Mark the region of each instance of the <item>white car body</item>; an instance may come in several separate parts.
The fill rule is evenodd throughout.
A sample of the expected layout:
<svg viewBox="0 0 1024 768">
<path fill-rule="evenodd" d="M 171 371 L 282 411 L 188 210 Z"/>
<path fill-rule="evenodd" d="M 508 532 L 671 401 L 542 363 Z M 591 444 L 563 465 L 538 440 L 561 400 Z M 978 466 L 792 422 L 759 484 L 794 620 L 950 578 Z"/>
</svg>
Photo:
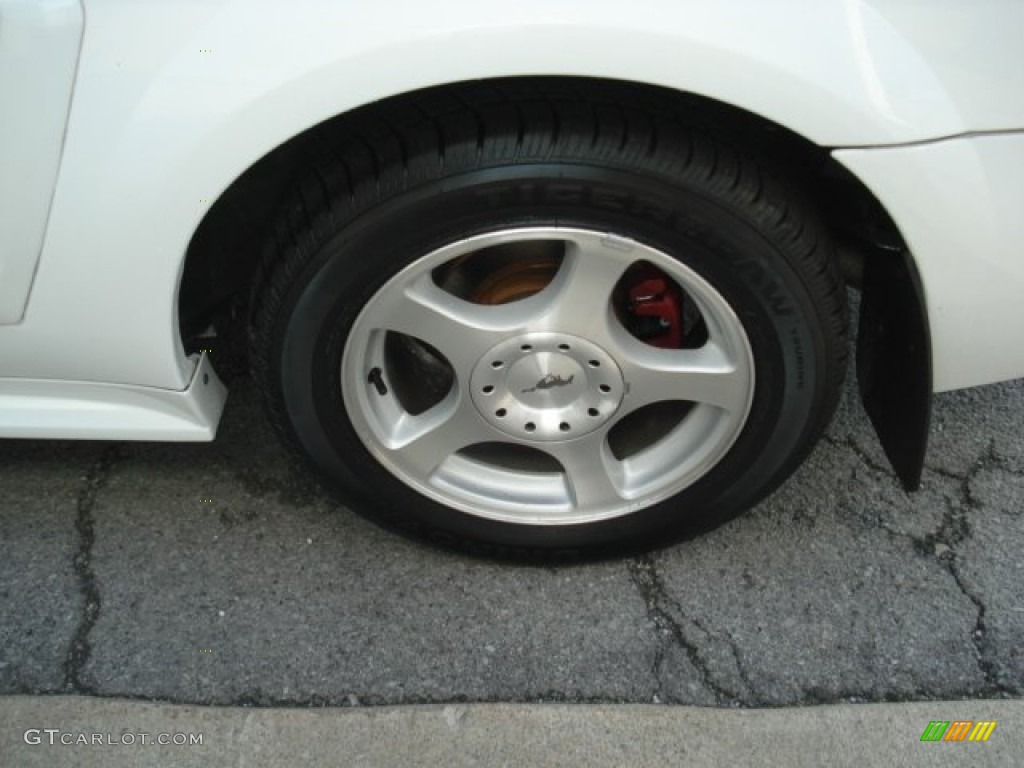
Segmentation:
<svg viewBox="0 0 1024 768">
<path fill-rule="evenodd" d="M 466 0 L 362 2 L 230 0 L 0 0 L 0 437 L 208 440 L 214 436 L 226 393 L 203 354 L 187 355 L 178 329 L 178 293 L 188 245 L 211 204 L 253 163 L 305 129 L 364 105 L 425 87 L 476 79 L 543 75 L 586 76 L 645 83 L 708 97 L 771 121 L 828 150 L 876 196 L 904 236 L 921 279 L 931 340 L 933 390 L 942 391 L 1024 376 L 1024 60 L 1017 37 L 1024 26 L 1024 4 L 1014 0 L 772 0 L 638 0 L 634 2 L 525 0 L 500 6 Z"/>
</svg>

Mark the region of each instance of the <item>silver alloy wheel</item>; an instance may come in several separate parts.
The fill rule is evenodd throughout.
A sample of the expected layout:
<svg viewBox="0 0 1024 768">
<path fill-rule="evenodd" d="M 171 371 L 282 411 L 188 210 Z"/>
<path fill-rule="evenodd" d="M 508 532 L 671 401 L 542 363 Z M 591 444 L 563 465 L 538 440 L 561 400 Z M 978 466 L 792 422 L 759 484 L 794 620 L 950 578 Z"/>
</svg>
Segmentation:
<svg viewBox="0 0 1024 768">
<path fill-rule="evenodd" d="M 751 347 L 739 319 L 724 298 L 702 277 L 665 253 L 631 239 L 584 229 L 540 227 L 503 230 L 460 240 L 421 257 L 388 281 L 367 303 L 355 321 L 340 364 L 344 405 L 359 437 L 371 454 L 399 480 L 435 501 L 481 518 L 530 525 L 584 524 L 621 516 L 662 501 L 696 482 L 723 458 L 742 430 L 752 402 L 755 377 Z M 474 303 L 440 288 L 434 277 L 436 268 L 483 249 L 531 241 L 564 243 L 564 254 L 553 278 L 543 289 L 521 300 L 495 305 Z M 613 306 L 612 293 L 627 269 L 638 262 L 648 262 L 676 282 L 699 311 L 707 330 L 706 342 L 694 349 L 662 349 L 639 340 L 622 325 Z M 430 345 L 444 357 L 455 376 L 446 394 L 421 414 L 408 411 L 384 379 L 387 332 L 406 334 Z M 608 438 L 617 423 L 644 407 L 671 401 L 694 404 L 670 430 L 653 432 L 649 444 L 625 457 L 616 457 Z M 550 458 L 549 465 L 538 468 L 472 451 L 472 447 L 495 444 L 536 450 Z"/>
</svg>

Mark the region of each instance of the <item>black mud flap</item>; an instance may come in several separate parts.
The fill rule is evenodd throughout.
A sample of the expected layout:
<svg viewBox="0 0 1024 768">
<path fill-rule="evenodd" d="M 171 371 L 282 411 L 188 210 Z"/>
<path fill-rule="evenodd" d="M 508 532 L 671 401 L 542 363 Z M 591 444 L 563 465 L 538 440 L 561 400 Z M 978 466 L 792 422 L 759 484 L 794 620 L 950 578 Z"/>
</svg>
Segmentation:
<svg viewBox="0 0 1024 768">
<path fill-rule="evenodd" d="M 908 252 L 877 253 L 865 260 L 857 349 L 857 371 L 861 398 L 887 457 L 906 490 L 913 491 L 919 487 L 926 453 L 932 404 L 932 365 L 930 339 L 922 286 Z"/>
</svg>

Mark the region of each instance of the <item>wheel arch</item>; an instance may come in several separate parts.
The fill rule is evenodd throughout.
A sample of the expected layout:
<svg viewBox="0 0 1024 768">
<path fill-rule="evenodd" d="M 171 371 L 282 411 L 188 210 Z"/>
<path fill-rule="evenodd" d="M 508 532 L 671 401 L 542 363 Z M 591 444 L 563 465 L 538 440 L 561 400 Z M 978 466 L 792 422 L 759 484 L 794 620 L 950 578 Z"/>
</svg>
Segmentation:
<svg viewBox="0 0 1024 768">
<path fill-rule="evenodd" d="M 570 90 L 578 83 L 592 92 L 606 87 L 612 95 L 626 95 L 660 103 L 694 128 L 713 134 L 774 165 L 808 194 L 818 196 L 817 205 L 837 232 L 893 248 L 901 241 L 898 231 L 875 196 L 847 169 L 832 159 L 829 148 L 764 116 L 706 96 L 633 81 L 571 76 L 526 76 L 455 82 L 396 94 L 328 118 L 274 146 L 230 181 L 198 222 L 187 245 L 177 296 L 181 335 L 186 339 L 197 334 L 211 319 L 216 308 L 246 285 L 267 235 L 266 225 L 286 200 L 298 179 L 314 160 L 318 146 L 359 130 L 378 113 L 386 113 L 398 103 L 445 92 L 457 99 L 479 98 L 482 90 L 506 90 L 508 99 L 529 98 L 531 84 L 554 83 Z M 853 282 L 859 283 L 863 250 L 850 248 L 841 250 L 845 271 Z M 829 194 L 818 195 L 824 186 Z"/>
</svg>

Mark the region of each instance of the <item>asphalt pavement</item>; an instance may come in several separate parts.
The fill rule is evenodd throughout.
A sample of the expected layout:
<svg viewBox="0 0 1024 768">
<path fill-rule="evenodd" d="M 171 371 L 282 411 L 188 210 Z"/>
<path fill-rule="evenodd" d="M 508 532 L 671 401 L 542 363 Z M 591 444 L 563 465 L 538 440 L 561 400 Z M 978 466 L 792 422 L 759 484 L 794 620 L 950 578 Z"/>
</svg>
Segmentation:
<svg viewBox="0 0 1024 768">
<path fill-rule="evenodd" d="M 851 384 L 826 437 L 789 482 L 750 513 L 705 536 L 638 558 L 563 567 L 531 567 L 488 562 L 430 548 L 379 529 L 326 496 L 274 436 L 246 379 L 234 382 L 218 440 L 211 444 L 167 444 L 0 441 L 0 693 L 141 699 L 186 705 L 301 708 L 490 703 L 698 705 L 724 710 L 874 702 L 948 702 L 922 719 L 977 719 L 972 710 L 1024 693 L 1024 381 L 937 396 L 923 489 L 906 495 L 885 462 Z"/>
</svg>

